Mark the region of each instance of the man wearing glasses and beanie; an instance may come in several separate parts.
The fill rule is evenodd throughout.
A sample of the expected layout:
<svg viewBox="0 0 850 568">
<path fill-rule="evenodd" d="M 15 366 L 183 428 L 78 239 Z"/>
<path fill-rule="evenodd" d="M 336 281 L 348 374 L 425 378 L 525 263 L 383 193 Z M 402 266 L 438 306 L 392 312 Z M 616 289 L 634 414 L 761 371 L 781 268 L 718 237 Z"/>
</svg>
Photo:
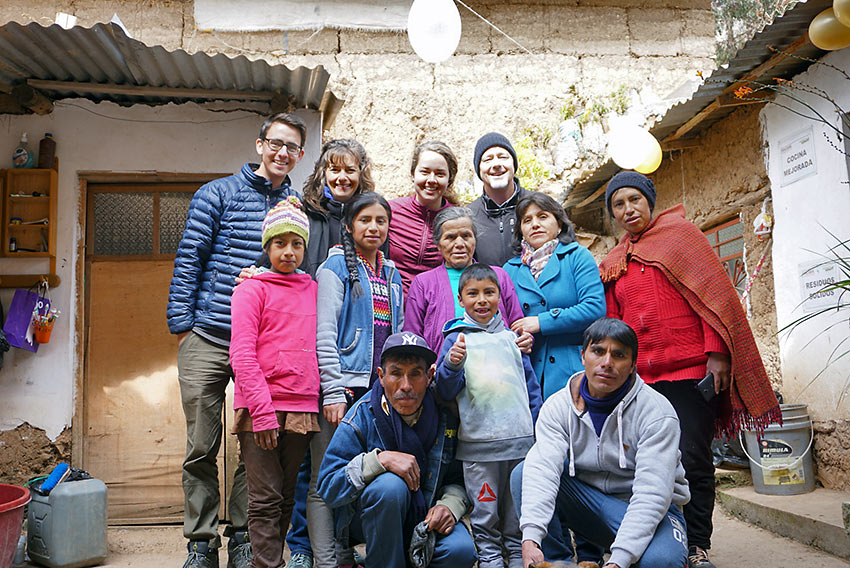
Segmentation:
<svg viewBox="0 0 850 568">
<path fill-rule="evenodd" d="M 185 229 L 177 253 L 169 294 L 167 317 L 170 332 L 178 336 L 178 375 L 187 429 L 187 447 L 182 476 L 184 495 L 184 535 L 188 540 L 188 557 L 183 568 L 218 568 L 218 549 L 221 543 L 218 533 L 219 488 L 216 458 L 222 439 L 222 410 L 227 385 L 233 378 L 229 357 L 231 293 L 241 269 L 255 263 L 261 254 L 261 226 L 266 213 L 289 195 L 301 196 L 290 185 L 289 173 L 303 156 L 306 133 L 305 121 L 294 115 L 281 113 L 271 116 L 263 124 L 255 146 L 261 164 L 246 163 L 238 174 L 210 182 L 198 189 L 191 202 Z M 229 504 L 232 525 L 225 530 L 228 541 L 228 568 L 250 568 L 251 552 L 247 529 L 247 493 L 244 466 L 241 461 L 236 469 Z"/>
</svg>

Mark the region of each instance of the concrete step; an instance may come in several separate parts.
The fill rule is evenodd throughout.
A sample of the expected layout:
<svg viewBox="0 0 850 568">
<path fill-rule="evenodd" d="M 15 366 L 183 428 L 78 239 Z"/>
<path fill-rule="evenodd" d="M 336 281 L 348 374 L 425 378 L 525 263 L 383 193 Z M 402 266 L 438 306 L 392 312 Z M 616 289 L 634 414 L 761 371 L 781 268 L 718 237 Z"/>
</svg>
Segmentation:
<svg viewBox="0 0 850 568">
<path fill-rule="evenodd" d="M 850 558 L 850 534 L 846 531 L 842 515 L 842 504 L 850 501 L 850 492 L 842 492 L 819 488 L 810 493 L 793 496 L 767 495 L 757 494 L 752 487 L 732 487 L 730 488 L 718 488 L 717 497 L 722 508 L 735 517 L 779 535 L 796 540 L 804 544 L 846 559 Z"/>
</svg>

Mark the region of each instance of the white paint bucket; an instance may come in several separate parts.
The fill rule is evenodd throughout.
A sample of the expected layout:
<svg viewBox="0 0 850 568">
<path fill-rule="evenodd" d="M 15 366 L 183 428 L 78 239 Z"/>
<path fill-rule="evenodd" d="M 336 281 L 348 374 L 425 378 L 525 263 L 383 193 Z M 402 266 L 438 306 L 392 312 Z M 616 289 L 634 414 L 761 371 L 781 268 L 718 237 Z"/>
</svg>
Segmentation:
<svg viewBox="0 0 850 568">
<path fill-rule="evenodd" d="M 770 424 L 761 436 L 753 431 L 745 430 L 743 447 L 745 453 L 749 459 L 755 493 L 775 495 L 796 495 L 814 491 L 815 480 L 811 450 L 813 439 L 812 423 L 805 404 L 781 404 L 784 425 Z"/>
</svg>

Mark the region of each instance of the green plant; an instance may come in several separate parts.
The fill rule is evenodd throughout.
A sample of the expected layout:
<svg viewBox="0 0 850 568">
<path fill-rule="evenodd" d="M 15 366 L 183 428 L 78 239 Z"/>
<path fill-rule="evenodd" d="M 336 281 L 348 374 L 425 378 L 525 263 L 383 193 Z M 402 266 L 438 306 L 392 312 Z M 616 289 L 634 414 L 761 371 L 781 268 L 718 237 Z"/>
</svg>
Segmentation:
<svg viewBox="0 0 850 568">
<path fill-rule="evenodd" d="M 521 185 L 526 189 L 535 190 L 539 187 L 543 180 L 549 178 L 549 170 L 539 159 L 536 154 L 534 140 L 532 136 L 526 134 L 514 143 L 514 147 L 516 152 L 519 165 L 517 176 L 520 180 Z"/>
</svg>

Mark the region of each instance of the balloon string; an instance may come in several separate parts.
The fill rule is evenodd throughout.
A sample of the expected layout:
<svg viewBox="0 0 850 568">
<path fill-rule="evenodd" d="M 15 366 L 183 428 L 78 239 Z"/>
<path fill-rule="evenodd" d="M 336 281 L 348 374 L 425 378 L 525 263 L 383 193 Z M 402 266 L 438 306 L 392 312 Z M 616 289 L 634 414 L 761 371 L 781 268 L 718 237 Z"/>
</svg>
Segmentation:
<svg viewBox="0 0 850 568">
<path fill-rule="evenodd" d="M 478 13 L 466 4 L 461 0 L 454 0 L 459 4 L 471 12 L 505 37 L 524 51 L 530 55 L 534 55 L 534 54 L 499 28 L 491 22 Z"/>
</svg>

